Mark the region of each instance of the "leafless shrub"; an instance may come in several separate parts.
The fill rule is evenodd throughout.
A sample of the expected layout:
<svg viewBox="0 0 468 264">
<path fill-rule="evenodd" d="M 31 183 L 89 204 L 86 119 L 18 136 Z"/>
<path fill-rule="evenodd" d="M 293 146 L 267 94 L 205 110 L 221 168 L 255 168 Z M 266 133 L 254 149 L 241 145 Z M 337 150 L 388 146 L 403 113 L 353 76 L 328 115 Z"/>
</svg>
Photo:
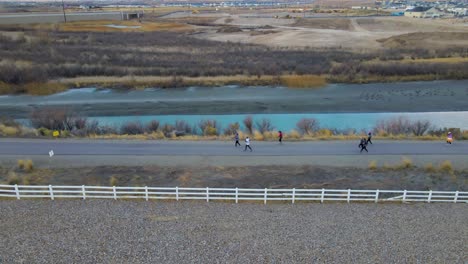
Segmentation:
<svg viewBox="0 0 468 264">
<path fill-rule="evenodd" d="M 153 120 L 151 121 L 147 124 L 145 128 L 146 130 L 146 132 L 150 133 L 155 132 L 157 131 L 160 125 L 159 121 L 157 120 Z"/>
<path fill-rule="evenodd" d="M 303 134 L 311 134 L 319 129 L 319 123 L 316 119 L 310 118 L 303 118 L 297 122 L 296 126 L 299 131 Z"/>
<path fill-rule="evenodd" d="M 272 131 L 274 128 L 272 124 L 271 125 L 271 120 L 266 118 L 264 118 L 260 121 L 257 121 L 256 123 L 256 127 L 259 132 L 263 134 L 264 133 L 270 131 Z"/>
<path fill-rule="evenodd" d="M 179 133 L 187 134 L 191 134 L 192 133 L 192 129 L 189 124 L 185 121 L 181 120 L 177 120 L 175 123 L 175 130 Z"/>
<path fill-rule="evenodd" d="M 103 126 L 99 126 L 99 129 L 98 129 L 96 134 L 100 135 L 117 134 L 118 134 L 118 129 L 112 126 L 105 125 Z"/>
<path fill-rule="evenodd" d="M 388 120 L 379 121 L 374 129 L 374 131 L 381 133 L 391 134 L 395 135 L 402 134 L 407 135 L 411 133 L 412 131 L 412 125 L 410 121 L 406 118 L 402 117 L 392 119 Z"/>
<path fill-rule="evenodd" d="M 431 126 L 431 125 L 430 121 L 424 120 L 426 121 L 416 121 L 412 123 L 411 128 L 412 131 L 415 136 L 421 136 L 425 134 L 428 131 Z"/>
<path fill-rule="evenodd" d="M 201 131 L 203 135 L 217 135 L 218 127 L 217 121 L 215 120 L 203 120 L 198 123 L 198 126 Z"/>
<path fill-rule="evenodd" d="M 120 129 L 121 133 L 124 134 L 132 135 L 143 134 L 144 132 L 144 128 L 141 122 L 130 122 L 123 124 Z"/>
<path fill-rule="evenodd" d="M 243 121 L 243 123 L 245 127 L 246 128 L 248 133 L 251 135 L 253 134 L 253 117 L 251 116 L 247 116 Z"/>
<path fill-rule="evenodd" d="M 73 121 L 73 114 L 69 110 L 62 108 L 43 108 L 35 110 L 31 113 L 30 119 L 33 127 L 38 128 L 42 127 L 51 130 L 72 130 L 74 126 Z"/>
<path fill-rule="evenodd" d="M 80 117 L 78 116 L 73 119 L 73 127 L 78 130 L 85 129 L 87 126 L 88 121 L 86 117 Z"/>
<path fill-rule="evenodd" d="M 87 123 L 86 128 L 86 132 L 88 135 L 91 134 L 98 134 L 100 129 L 99 122 L 95 120 L 88 122 Z"/>
<path fill-rule="evenodd" d="M 232 123 L 228 125 L 228 127 L 224 129 L 224 135 L 231 136 L 238 132 L 240 128 L 240 124 L 237 122 L 233 123 Z"/>
<path fill-rule="evenodd" d="M 168 124 L 164 124 L 161 129 L 163 133 L 166 137 L 170 137 L 172 133 L 173 133 L 175 129 L 172 125 Z"/>
</svg>

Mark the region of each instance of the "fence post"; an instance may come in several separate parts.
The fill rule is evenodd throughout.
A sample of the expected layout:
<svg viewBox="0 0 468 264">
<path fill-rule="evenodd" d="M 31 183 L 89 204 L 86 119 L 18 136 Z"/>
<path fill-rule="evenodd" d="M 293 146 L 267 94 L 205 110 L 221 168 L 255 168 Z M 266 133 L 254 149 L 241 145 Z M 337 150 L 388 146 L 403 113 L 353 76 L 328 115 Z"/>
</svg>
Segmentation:
<svg viewBox="0 0 468 264">
<path fill-rule="evenodd" d="M 235 192 L 235 203 L 238 203 L 238 187 L 236 187 Z"/>
<path fill-rule="evenodd" d="M 206 201 L 209 202 L 209 187 L 206 187 Z"/>
<path fill-rule="evenodd" d="M 86 198 L 85 185 L 82 185 L 82 197 L 84 201 Z"/>
<path fill-rule="evenodd" d="M 292 204 L 296 203 L 295 202 L 295 188 L 293 188 L 292 191 Z"/>
<path fill-rule="evenodd" d="M 403 202 L 407 201 L 406 200 L 407 190 L 404 190 L 403 195 L 402 203 Z"/>
<path fill-rule="evenodd" d="M 264 204 L 268 203 L 267 202 L 267 188 L 265 188 L 264 195 Z"/>
<path fill-rule="evenodd" d="M 148 186 L 145 186 L 145 200 L 148 201 L 149 197 L 148 190 Z"/>
<path fill-rule="evenodd" d="M 179 196 L 178 185 L 176 188 L 176 201 L 180 200 L 179 199 Z"/>
<path fill-rule="evenodd" d="M 459 192 L 460 191 L 456 191 L 455 194 L 454 199 L 454 203 L 457 203 Z"/>
<path fill-rule="evenodd" d="M 375 203 L 379 202 L 378 201 L 379 195 L 379 189 L 377 189 L 375 195 Z"/>
<path fill-rule="evenodd" d="M 54 200 L 54 197 L 52 185 L 49 185 L 49 191 L 51 200 Z"/>
<path fill-rule="evenodd" d="M 352 190 L 348 189 L 347 198 L 347 203 L 351 202 L 350 201 L 351 191 Z"/>
<path fill-rule="evenodd" d="M 431 202 L 432 194 L 432 190 L 430 190 L 429 193 L 427 202 L 430 203 Z"/>
<path fill-rule="evenodd" d="M 321 197 L 321 203 L 323 203 L 324 202 L 325 190 L 326 189 L 322 188 Z"/>
<path fill-rule="evenodd" d="M 117 197 L 116 188 L 117 187 L 113 186 L 113 192 L 114 200 L 117 200 Z"/>
<path fill-rule="evenodd" d="M 21 200 L 20 199 L 19 189 L 17 184 L 14 185 L 14 186 L 17 200 Z"/>
</svg>

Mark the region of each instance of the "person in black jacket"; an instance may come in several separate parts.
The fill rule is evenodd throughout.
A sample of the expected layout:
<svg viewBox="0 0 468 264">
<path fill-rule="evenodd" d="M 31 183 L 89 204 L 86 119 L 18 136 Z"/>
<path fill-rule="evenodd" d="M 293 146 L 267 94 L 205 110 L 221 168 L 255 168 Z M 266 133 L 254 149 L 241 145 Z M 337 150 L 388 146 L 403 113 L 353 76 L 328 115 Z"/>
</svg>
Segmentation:
<svg viewBox="0 0 468 264">
<path fill-rule="evenodd" d="M 368 133 L 367 144 L 370 144 L 368 143 L 372 144 L 372 140 L 371 142 L 372 137 L 372 133 L 370 130 Z"/>
<path fill-rule="evenodd" d="M 363 137 L 361 140 L 359 145 L 357 146 L 362 149 L 360 150 L 361 154 L 364 149 L 367 153 L 368 152 L 367 147 L 367 142 L 366 138 Z"/>
<path fill-rule="evenodd" d="M 235 141 L 235 147 L 239 146 L 237 145 L 241 146 L 241 144 L 239 142 L 239 135 L 236 131 L 235 135 L 235 139 L 234 137 Z"/>
</svg>

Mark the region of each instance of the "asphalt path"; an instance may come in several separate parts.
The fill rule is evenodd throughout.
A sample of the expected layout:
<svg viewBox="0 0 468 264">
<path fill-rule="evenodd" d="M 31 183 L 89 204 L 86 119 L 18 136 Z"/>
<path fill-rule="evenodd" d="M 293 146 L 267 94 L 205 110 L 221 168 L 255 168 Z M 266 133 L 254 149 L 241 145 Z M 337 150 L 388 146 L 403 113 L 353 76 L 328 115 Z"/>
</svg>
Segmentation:
<svg viewBox="0 0 468 264">
<path fill-rule="evenodd" d="M 234 142 L 218 141 L 142 141 L 68 140 L 43 140 L 21 139 L 1 139 L 0 144 L 0 155 L 4 156 L 13 155 L 47 155 L 52 149 L 56 156 L 67 155 L 79 156 L 83 155 L 106 156 L 243 156 L 247 155 L 256 156 L 311 156 L 334 155 L 459 155 L 468 155 L 468 142 L 459 142 L 449 145 L 444 142 L 402 141 L 375 141 L 373 145 L 368 146 L 369 153 L 360 153 L 357 141 L 332 141 L 310 142 L 286 142 L 282 144 L 275 142 L 251 142 L 252 151 L 243 152 L 245 146 L 234 148 Z"/>
</svg>

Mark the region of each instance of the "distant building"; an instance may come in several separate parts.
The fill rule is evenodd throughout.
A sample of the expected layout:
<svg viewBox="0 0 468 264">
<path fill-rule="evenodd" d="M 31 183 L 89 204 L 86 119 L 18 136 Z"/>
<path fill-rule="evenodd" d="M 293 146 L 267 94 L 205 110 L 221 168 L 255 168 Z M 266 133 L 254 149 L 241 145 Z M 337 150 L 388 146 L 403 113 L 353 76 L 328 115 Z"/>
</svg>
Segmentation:
<svg viewBox="0 0 468 264">
<path fill-rule="evenodd" d="M 404 12 L 404 16 L 408 17 L 417 18 L 439 18 L 445 15 L 446 15 L 446 13 L 438 8 L 434 7 L 416 7 L 416 8 L 409 10 L 408 10 Z"/>
<path fill-rule="evenodd" d="M 424 18 L 425 14 L 426 11 L 430 9 L 429 8 L 421 7 L 415 7 L 415 8 L 405 11 L 404 15 L 405 17 L 420 18 Z"/>
<path fill-rule="evenodd" d="M 468 14 L 468 8 L 464 7 L 454 7 L 447 10 L 447 11 L 454 14 L 454 15 L 459 16 L 467 16 Z"/>
<path fill-rule="evenodd" d="M 433 7 L 428 10 L 424 12 L 423 18 L 441 18 L 439 17 L 443 16 L 443 12 L 434 7 Z"/>
</svg>

